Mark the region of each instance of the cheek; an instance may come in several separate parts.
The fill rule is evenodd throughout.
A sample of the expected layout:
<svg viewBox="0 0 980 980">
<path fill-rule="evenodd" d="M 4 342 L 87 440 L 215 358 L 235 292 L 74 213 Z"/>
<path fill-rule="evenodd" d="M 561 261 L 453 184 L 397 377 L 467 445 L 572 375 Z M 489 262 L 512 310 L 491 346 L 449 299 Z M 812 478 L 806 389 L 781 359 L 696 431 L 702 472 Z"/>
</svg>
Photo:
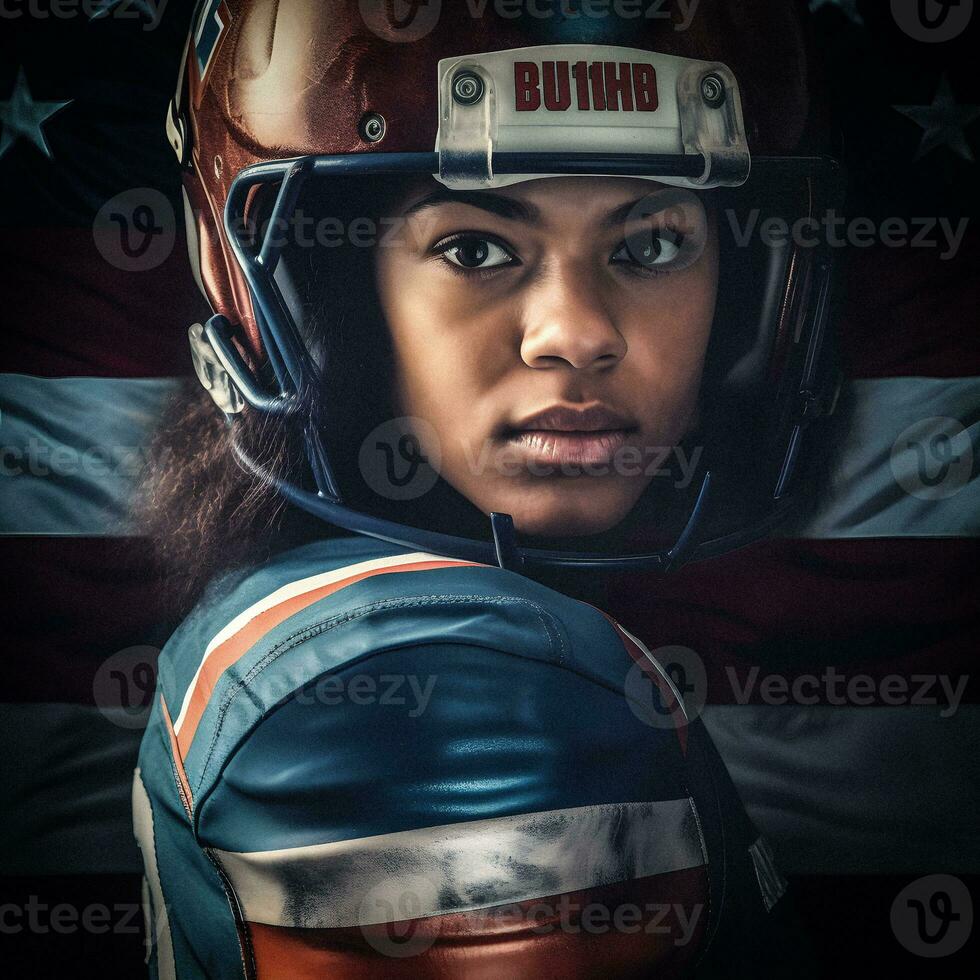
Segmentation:
<svg viewBox="0 0 980 980">
<path fill-rule="evenodd" d="M 388 328 L 393 359 L 394 399 L 396 410 L 402 414 L 423 414 L 417 406 L 428 401 L 425 380 L 439 369 L 433 362 L 438 361 L 438 349 L 433 350 L 432 321 L 439 316 L 432 301 L 433 294 L 413 271 L 405 257 L 396 252 L 383 255 L 378 267 L 377 278 L 378 294 L 383 316 Z M 423 354 L 428 349 L 430 357 L 423 363 Z"/>
<path fill-rule="evenodd" d="M 379 294 L 390 334 L 394 360 L 395 402 L 401 414 L 422 416 L 446 439 L 464 418 L 462 407 L 466 407 L 466 417 L 478 416 L 482 397 L 493 389 L 497 379 L 506 368 L 505 326 L 500 312 L 489 313 L 464 303 L 445 275 L 415 264 L 400 270 L 397 260 L 379 274 Z"/>
<path fill-rule="evenodd" d="M 633 360 L 630 382 L 638 393 L 650 393 L 651 397 L 642 397 L 636 408 L 647 419 L 647 426 L 672 439 L 680 438 L 690 426 L 695 414 L 705 357 L 714 317 L 717 282 L 717 266 L 713 256 L 705 255 L 708 261 L 673 281 L 668 278 L 663 289 L 631 313 L 630 350 Z"/>
</svg>

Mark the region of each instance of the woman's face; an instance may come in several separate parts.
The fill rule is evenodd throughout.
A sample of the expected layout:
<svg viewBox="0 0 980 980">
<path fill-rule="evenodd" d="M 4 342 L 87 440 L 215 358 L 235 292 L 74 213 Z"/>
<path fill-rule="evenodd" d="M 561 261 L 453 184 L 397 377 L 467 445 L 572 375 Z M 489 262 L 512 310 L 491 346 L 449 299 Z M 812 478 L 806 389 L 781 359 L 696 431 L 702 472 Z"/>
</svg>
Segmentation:
<svg viewBox="0 0 980 980">
<path fill-rule="evenodd" d="M 645 180 L 630 178 L 564 177 L 539 179 L 488 192 L 450 193 L 433 182 L 408 194 L 399 207 L 400 231 L 376 253 L 379 300 L 390 331 L 394 355 L 396 406 L 401 415 L 427 421 L 417 432 L 423 453 L 440 458 L 439 474 L 481 510 L 510 513 L 518 530 L 530 535 L 586 535 L 609 530 L 627 515 L 664 461 L 664 453 L 680 441 L 695 422 L 701 373 L 715 307 L 718 267 L 715 227 L 693 198 Z"/>
</svg>

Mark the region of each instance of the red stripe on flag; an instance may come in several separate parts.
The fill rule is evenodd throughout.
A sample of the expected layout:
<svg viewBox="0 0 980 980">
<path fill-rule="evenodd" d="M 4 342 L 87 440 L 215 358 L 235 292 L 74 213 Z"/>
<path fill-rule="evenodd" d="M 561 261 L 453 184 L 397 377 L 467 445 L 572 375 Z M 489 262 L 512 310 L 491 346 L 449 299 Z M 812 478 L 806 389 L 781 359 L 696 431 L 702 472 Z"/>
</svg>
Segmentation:
<svg viewBox="0 0 980 980">
<path fill-rule="evenodd" d="M 840 266 L 842 309 L 834 327 L 839 337 L 844 371 L 850 378 L 880 378 L 919 376 L 953 378 L 980 376 L 980 347 L 976 340 L 976 311 L 980 303 L 980 233 L 971 226 L 954 258 L 942 259 L 943 248 L 895 248 L 849 249 Z M 954 231 L 960 219 L 952 219 Z"/>
<path fill-rule="evenodd" d="M 0 562 L 6 570 L 7 585 L 0 592 L 0 609 L 8 654 L 2 662 L 2 700 L 9 702 L 58 702 L 96 704 L 94 685 L 97 672 L 109 656 L 133 647 L 160 648 L 177 624 L 172 620 L 167 596 L 143 538 L 13 537 L 0 539 Z"/>
<path fill-rule="evenodd" d="M 0 231 L 0 260 L 6 269 L 4 294 L 5 372 L 42 376 L 163 377 L 190 375 L 191 366 L 186 333 L 188 326 L 207 312 L 191 274 L 185 246 L 179 237 L 169 257 L 160 266 L 142 273 L 116 269 L 97 251 L 91 228 L 40 228 L 16 228 Z"/>
<path fill-rule="evenodd" d="M 980 702 L 980 693 L 974 680 L 976 640 L 980 626 L 980 541 L 960 539 L 771 540 L 704 563 L 692 565 L 669 577 L 630 574 L 611 582 L 607 610 L 643 640 L 655 654 L 659 646 L 682 645 L 692 649 L 706 664 L 709 700 L 725 703 L 737 701 L 729 673 L 734 670 L 741 689 L 752 665 L 790 679 L 835 665 L 850 676 L 865 674 L 880 679 L 893 673 L 906 678 L 925 673 L 971 678 L 963 700 Z"/>
</svg>

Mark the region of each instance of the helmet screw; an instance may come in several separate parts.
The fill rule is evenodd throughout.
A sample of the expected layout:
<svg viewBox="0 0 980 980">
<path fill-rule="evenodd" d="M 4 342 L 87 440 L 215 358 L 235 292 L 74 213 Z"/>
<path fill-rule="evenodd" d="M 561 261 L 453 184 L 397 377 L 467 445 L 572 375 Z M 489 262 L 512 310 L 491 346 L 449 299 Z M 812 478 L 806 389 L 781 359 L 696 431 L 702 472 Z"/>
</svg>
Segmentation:
<svg viewBox="0 0 980 980">
<path fill-rule="evenodd" d="M 381 114 L 374 112 L 370 112 L 363 117 L 360 126 L 361 135 L 367 142 L 376 143 L 383 139 L 386 133 L 386 122 L 384 118 Z"/>
<path fill-rule="evenodd" d="M 718 108 L 723 105 L 726 99 L 726 93 L 724 84 L 721 78 L 718 74 L 712 72 L 702 77 L 700 85 L 702 98 L 707 106 L 711 108 Z"/>
<path fill-rule="evenodd" d="M 475 72 L 471 70 L 461 70 L 454 75 L 451 87 L 454 100 L 461 105 L 474 105 L 482 99 L 485 91 L 485 85 L 483 79 Z"/>
</svg>

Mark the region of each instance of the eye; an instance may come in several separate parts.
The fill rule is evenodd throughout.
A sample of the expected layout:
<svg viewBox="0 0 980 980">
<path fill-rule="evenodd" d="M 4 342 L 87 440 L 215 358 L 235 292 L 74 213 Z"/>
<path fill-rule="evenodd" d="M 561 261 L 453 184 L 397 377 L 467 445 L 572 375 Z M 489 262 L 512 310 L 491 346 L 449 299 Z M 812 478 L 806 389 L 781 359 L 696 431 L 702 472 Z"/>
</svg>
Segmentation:
<svg viewBox="0 0 980 980">
<path fill-rule="evenodd" d="M 670 267 L 680 255 L 684 242 L 684 234 L 670 228 L 655 228 L 641 234 L 633 235 L 621 245 L 611 259 L 612 263 L 632 266 L 639 271 L 658 273 L 670 271 Z"/>
<path fill-rule="evenodd" d="M 457 236 L 434 247 L 434 251 L 451 264 L 463 270 L 482 270 L 516 264 L 516 259 L 509 250 L 502 245 L 490 239 L 471 235 Z"/>
</svg>

